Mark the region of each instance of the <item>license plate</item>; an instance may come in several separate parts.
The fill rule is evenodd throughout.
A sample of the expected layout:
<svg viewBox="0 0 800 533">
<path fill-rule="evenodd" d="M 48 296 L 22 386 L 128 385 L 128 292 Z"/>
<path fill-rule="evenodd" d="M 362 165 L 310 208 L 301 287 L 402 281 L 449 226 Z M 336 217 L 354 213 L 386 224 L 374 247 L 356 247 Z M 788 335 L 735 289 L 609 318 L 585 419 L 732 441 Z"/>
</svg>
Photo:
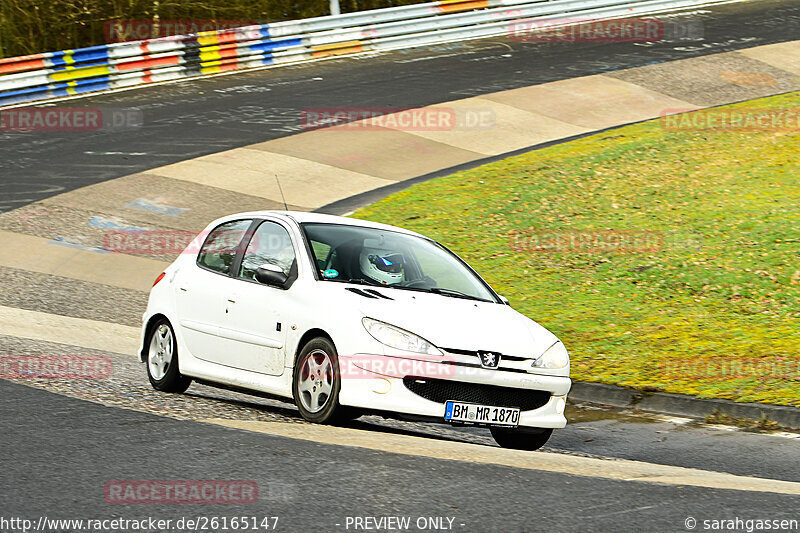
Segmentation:
<svg viewBox="0 0 800 533">
<path fill-rule="evenodd" d="M 445 410 L 444 419 L 450 422 L 459 422 L 495 426 L 517 426 L 519 423 L 520 413 L 520 409 L 516 408 L 497 407 L 451 401 L 447 401 Z"/>
</svg>

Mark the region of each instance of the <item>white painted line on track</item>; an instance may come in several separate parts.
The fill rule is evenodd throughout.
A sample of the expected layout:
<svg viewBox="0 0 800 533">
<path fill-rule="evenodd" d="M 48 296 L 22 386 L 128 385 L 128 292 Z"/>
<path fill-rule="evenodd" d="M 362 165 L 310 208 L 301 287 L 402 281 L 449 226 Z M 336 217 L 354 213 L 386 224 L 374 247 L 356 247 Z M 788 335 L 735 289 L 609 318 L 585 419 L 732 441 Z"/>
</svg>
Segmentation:
<svg viewBox="0 0 800 533">
<path fill-rule="evenodd" d="M 0 257 L 0 266 L 63 277 L 122 288 L 144 291 L 149 291 L 156 276 L 168 266 L 168 262 L 160 261 L 141 256 L 113 253 L 104 254 L 69 246 L 70 241 L 60 241 L 67 246 L 58 246 L 58 241 L 30 235 L 0 230 L 0 247 L 4 250 Z"/>
<path fill-rule="evenodd" d="M 622 481 L 646 482 L 670 485 L 691 486 L 718 489 L 800 495 L 800 483 L 735 475 L 726 473 L 618 459 L 602 459 L 545 452 L 532 452 L 499 448 L 482 445 L 330 426 L 248 420 L 205 419 L 204 422 L 222 426 L 326 444 L 350 446 L 399 454 L 494 465 Z"/>
<path fill-rule="evenodd" d="M 50 342 L 115 353 L 135 355 L 138 350 L 140 329 L 123 325 L 9 307 L 0 306 L 0 334 L 17 337 Z"/>
</svg>

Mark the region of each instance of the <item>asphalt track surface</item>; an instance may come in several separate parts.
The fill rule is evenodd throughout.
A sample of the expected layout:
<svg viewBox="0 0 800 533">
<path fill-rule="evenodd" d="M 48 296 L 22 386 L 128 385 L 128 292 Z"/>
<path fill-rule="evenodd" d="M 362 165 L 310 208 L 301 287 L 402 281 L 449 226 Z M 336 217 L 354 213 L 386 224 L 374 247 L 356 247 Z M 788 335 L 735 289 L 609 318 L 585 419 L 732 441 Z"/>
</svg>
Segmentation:
<svg viewBox="0 0 800 533">
<path fill-rule="evenodd" d="M 685 519 L 800 519 L 800 499 L 796 496 L 627 482 L 411 456 L 264 435 L 103 406 L 0 380 L 0 427 L 4 428 L 2 470 L 6 485 L 0 493 L 0 517 L 101 518 L 177 518 L 183 516 L 278 516 L 281 531 L 345 531 L 346 516 L 453 517 L 453 531 L 686 531 Z M 795 1 L 763 1 L 703 9 L 706 38 L 701 46 L 673 43 L 534 44 L 499 38 L 360 58 L 351 58 L 180 83 L 82 99 L 57 105 L 142 109 L 145 118 L 141 128 L 97 133 L 0 133 L 0 212 L 66 191 L 181 160 L 304 131 L 297 118 L 305 107 L 415 107 L 545 82 L 796 39 L 800 34 L 800 5 Z M 551 451 L 627 459 L 799 482 L 798 439 L 651 420 L 583 414 L 548 443 Z M 257 481 L 262 492 L 258 504 L 236 506 L 118 505 L 103 501 L 103 484 L 114 479 L 238 479 Z M 364 419 L 352 427 L 388 431 Z M 263 405 L 296 416 L 292 408 Z"/>
<path fill-rule="evenodd" d="M 14 438 L 3 452 L 3 472 L 6 485 L 0 496 L 3 517 L 64 519 L 153 518 L 177 520 L 181 517 L 278 516 L 278 531 L 346 531 L 347 517 L 364 516 L 452 517 L 452 531 L 686 531 L 685 520 L 690 517 L 699 521 L 719 519 L 799 519 L 798 496 L 619 481 L 393 454 L 344 446 L 334 446 L 183 421 L 104 406 L 0 381 L 0 417 L 3 429 Z M 254 481 L 260 486 L 258 503 L 231 505 L 118 504 L 105 501 L 103 488 L 109 480 L 202 479 Z"/>
<path fill-rule="evenodd" d="M 98 132 L 0 132 L 0 212 L 80 187 L 183 160 L 302 132 L 301 111 L 310 107 L 412 108 L 542 83 L 793 40 L 800 38 L 800 4 L 794 0 L 758 0 L 703 8 L 676 20 L 701 21 L 704 29 L 703 41 L 663 41 L 652 43 L 536 43 L 497 38 L 351 58 L 345 58 L 138 89 L 59 103 L 64 107 L 97 107 L 105 109 L 141 110 L 141 127 L 108 129 Z"/>
</svg>

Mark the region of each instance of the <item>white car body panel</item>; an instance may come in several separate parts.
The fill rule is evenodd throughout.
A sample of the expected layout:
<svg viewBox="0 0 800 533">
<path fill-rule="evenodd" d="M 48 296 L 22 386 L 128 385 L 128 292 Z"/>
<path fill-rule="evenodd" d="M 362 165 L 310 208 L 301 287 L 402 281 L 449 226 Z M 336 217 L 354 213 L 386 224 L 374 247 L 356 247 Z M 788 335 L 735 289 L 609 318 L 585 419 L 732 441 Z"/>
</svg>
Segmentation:
<svg viewBox="0 0 800 533">
<path fill-rule="evenodd" d="M 293 366 L 301 338 L 309 331 L 321 330 L 331 338 L 339 355 L 343 378 L 339 398 L 341 405 L 442 420 L 444 405 L 411 391 L 402 379 L 411 376 L 414 363 L 426 358 L 431 369 L 450 381 L 546 392 L 550 396 L 544 405 L 520 413 L 520 427 L 559 428 L 566 424 L 564 413 L 566 396 L 570 388 L 569 369 L 533 369 L 530 362 L 558 341 L 557 337 L 540 325 L 504 304 L 454 298 L 436 294 L 379 287 L 374 288 L 388 298 L 368 298 L 345 289 L 365 286 L 315 279 L 315 266 L 297 223 L 320 222 L 379 228 L 417 236 L 408 230 L 362 221 L 320 214 L 268 211 L 233 215 L 212 222 L 165 272 L 165 278 L 153 287 L 144 319 L 140 356 L 144 357 L 148 322 L 161 314 L 172 323 L 178 345 L 180 372 L 186 376 L 221 385 L 292 398 Z M 288 230 L 297 256 L 297 280 L 286 290 L 226 276 L 203 269 L 196 264 L 197 252 L 209 231 L 227 221 L 249 218 L 275 221 Z M 399 351 L 377 342 L 361 324 L 364 316 L 411 331 L 446 352 L 439 362 L 435 357 Z M 503 354 L 498 369 L 474 368 L 478 349 Z M 362 358 L 381 357 L 404 364 L 395 365 L 396 372 L 381 372 L 359 363 Z M 351 364 L 356 365 L 358 377 L 350 375 Z"/>
<path fill-rule="evenodd" d="M 182 331 L 187 353 L 204 360 L 215 361 L 217 354 L 223 353 L 225 347 L 223 339 L 218 334 L 219 328 L 224 316 L 224 295 L 225 282 L 232 281 L 192 265 L 186 265 L 178 271 L 175 280 L 169 284 L 174 285 L 174 289 L 177 325 Z"/>
</svg>

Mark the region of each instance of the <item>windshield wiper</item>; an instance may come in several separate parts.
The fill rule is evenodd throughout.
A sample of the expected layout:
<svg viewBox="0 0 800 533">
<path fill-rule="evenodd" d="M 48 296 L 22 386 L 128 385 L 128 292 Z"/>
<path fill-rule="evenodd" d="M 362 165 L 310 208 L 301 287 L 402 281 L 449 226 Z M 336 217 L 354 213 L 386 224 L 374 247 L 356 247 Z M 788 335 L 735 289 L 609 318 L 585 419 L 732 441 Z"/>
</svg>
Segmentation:
<svg viewBox="0 0 800 533">
<path fill-rule="evenodd" d="M 341 282 L 354 284 L 365 285 L 373 287 L 384 287 L 384 285 L 381 285 L 377 283 L 370 282 L 364 279 L 360 279 L 341 280 Z"/>
<path fill-rule="evenodd" d="M 438 287 L 429 288 L 428 291 L 437 294 L 453 297 L 474 300 L 485 302 L 489 302 L 490 301 L 474 296 L 470 295 L 451 289 L 442 288 Z"/>
<path fill-rule="evenodd" d="M 445 296 L 491 303 L 491 301 L 474 296 L 466 294 L 456 290 L 437 287 L 430 288 L 410 287 L 397 284 L 389 285 L 384 285 L 370 282 L 364 279 L 352 279 L 350 280 L 330 280 L 333 281 L 338 281 L 344 283 L 349 283 L 374 287 L 378 287 L 390 289 L 395 289 L 438 294 Z"/>
</svg>

